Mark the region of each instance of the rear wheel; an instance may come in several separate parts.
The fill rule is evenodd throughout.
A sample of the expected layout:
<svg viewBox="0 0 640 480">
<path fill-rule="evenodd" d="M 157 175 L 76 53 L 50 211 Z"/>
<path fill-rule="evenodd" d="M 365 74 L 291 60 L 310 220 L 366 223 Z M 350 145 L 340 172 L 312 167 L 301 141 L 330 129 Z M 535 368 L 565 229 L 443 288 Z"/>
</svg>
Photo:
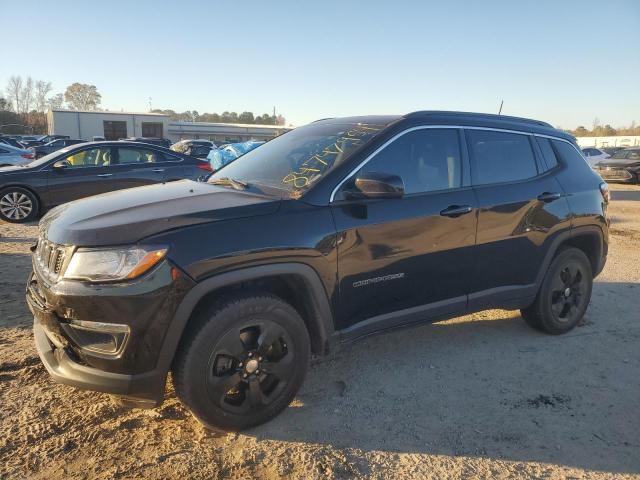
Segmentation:
<svg viewBox="0 0 640 480">
<path fill-rule="evenodd" d="M 37 199 L 33 193 L 28 190 L 18 187 L 9 187 L 0 191 L 0 219 L 13 223 L 22 223 L 34 220 L 38 214 L 39 204 Z"/>
<path fill-rule="evenodd" d="M 534 302 L 531 306 L 521 310 L 522 318 L 532 327 L 550 334 L 559 334 L 566 333 L 577 325 L 584 315 L 590 301 L 593 279 L 591 265 L 585 254 L 577 248 L 568 248 L 563 250 L 553 259 Z"/>
<path fill-rule="evenodd" d="M 201 315 L 185 338 L 173 368 L 174 383 L 177 395 L 199 421 L 209 428 L 239 430 L 266 422 L 284 409 L 293 399 L 305 376 L 310 354 L 310 343 L 308 333 L 303 321 L 295 309 L 276 296 L 259 293 L 255 294 L 239 294 L 223 300 Z"/>
</svg>

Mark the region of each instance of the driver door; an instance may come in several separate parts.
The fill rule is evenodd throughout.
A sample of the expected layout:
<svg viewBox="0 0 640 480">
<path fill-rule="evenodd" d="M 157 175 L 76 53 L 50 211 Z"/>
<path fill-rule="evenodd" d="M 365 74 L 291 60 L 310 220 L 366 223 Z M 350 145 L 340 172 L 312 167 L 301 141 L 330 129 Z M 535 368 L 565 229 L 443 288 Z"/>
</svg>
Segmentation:
<svg viewBox="0 0 640 480">
<path fill-rule="evenodd" d="M 348 196 L 339 195 L 331 206 L 338 233 L 338 269 L 340 300 L 339 329 L 358 336 L 377 330 L 462 311 L 466 306 L 469 281 L 472 270 L 476 228 L 476 199 L 471 188 L 466 160 L 462 156 L 460 130 L 451 128 L 443 129 L 417 129 L 399 137 L 380 151 L 344 184 L 344 190 L 352 189 L 357 174 L 374 172 L 396 175 L 402 178 L 406 189 L 403 197 L 392 199 L 365 199 L 348 200 Z"/>
<path fill-rule="evenodd" d="M 49 166 L 47 184 L 52 205 L 58 205 L 82 198 L 107 192 L 116 189 L 116 180 L 111 163 L 113 152 L 113 147 L 95 147 L 72 152 L 65 157 L 57 159 L 56 163 L 63 161 L 67 165 L 63 168 L 55 168 L 51 165 Z"/>
</svg>

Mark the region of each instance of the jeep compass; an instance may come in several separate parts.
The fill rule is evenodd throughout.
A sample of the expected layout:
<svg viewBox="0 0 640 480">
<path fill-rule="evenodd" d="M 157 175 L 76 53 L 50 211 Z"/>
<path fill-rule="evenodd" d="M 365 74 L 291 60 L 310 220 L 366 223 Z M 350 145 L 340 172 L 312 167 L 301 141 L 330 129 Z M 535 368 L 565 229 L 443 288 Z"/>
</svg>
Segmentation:
<svg viewBox="0 0 640 480">
<path fill-rule="evenodd" d="M 563 334 L 577 325 L 588 306 L 594 277 L 603 269 L 608 251 L 607 186 L 586 162 L 573 137 L 540 121 L 485 114 L 427 111 L 404 115 L 324 119 L 287 132 L 220 169 L 204 183 L 187 180 L 129 189 L 70 202 L 54 208 L 41 220 L 26 297 L 34 318 L 35 343 L 41 359 L 54 381 L 117 395 L 133 406 L 156 406 L 163 400 L 167 375 L 171 372 L 177 396 L 196 418 L 209 428 L 242 429 L 270 420 L 292 401 L 305 376 L 311 355 L 321 355 L 340 344 L 384 330 L 443 319 L 491 308 L 519 309 L 527 325 L 550 334 Z"/>
</svg>

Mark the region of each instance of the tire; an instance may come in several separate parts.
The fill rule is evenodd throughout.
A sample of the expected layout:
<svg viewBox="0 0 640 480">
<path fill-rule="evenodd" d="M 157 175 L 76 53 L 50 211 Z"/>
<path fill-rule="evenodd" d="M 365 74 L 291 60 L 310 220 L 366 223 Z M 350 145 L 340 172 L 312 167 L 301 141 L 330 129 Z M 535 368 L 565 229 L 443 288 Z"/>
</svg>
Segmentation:
<svg viewBox="0 0 640 480">
<path fill-rule="evenodd" d="M 183 339 L 173 366 L 173 376 L 176 393 L 181 401 L 204 426 L 211 429 L 240 430 L 264 423 L 274 417 L 289 405 L 297 392 L 306 374 L 310 356 L 310 340 L 305 324 L 296 310 L 281 299 L 271 294 L 254 292 L 230 295 L 221 299 L 199 315 Z"/>
<path fill-rule="evenodd" d="M 522 317 L 528 325 L 538 330 L 554 335 L 566 333 L 575 327 L 582 319 L 590 301 L 593 281 L 593 275 L 591 265 L 585 254 L 577 248 L 569 248 L 561 250 L 552 261 L 549 267 L 533 304 L 521 310 Z"/>
<path fill-rule="evenodd" d="M 36 219 L 38 215 L 40 206 L 37 197 L 29 190 L 19 187 L 9 187 L 0 191 L 0 219 L 12 223 L 24 223 L 32 221 Z"/>
</svg>

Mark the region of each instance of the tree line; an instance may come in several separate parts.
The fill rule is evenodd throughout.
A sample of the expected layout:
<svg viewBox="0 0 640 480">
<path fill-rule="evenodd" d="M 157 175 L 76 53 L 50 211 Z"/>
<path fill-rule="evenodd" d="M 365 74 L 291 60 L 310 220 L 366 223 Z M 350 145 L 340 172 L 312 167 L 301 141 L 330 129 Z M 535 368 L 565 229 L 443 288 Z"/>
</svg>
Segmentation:
<svg viewBox="0 0 640 480">
<path fill-rule="evenodd" d="M 101 96 L 94 85 L 75 83 L 67 87 L 64 93 L 52 93 L 52 86 L 51 82 L 33 79 L 32 77 L 10 76 L 4 91 L 0 91 L 0 127 L 0 133 L 24 133 L 43 134 L 47 132 L 46 110 L 51 109 L 61 109 L 65 103 L 67 108 L 75 110 L 97 110 L 101 101 Z"/>
<path fill-rule="evenodd" d="M 636 121 L 632 121 L 631 125 L 627 127 L 622 127 L 614 128 L 609 124 L 601 125 L 599 119 L 596 118 L 593 122 L 591 131 L 583 126 L 579 126 L 574 130 L 569 130 L 567 131 L 577 137 L 604 136 L 617 136 L 621 135 L 628 136 L 640 136 L 640 126 L 636 125 Z"/>
<path fill-rule="evenodd" d="M 206 113 L 200 114 L 195 110 L 178 113 L 170 109 L 152 109 L 151 113 L 159 113 L 167 115 L 173 120 L 193 122 L 233 123 L 246 124 L 279 125 L 285 125 L 286 119 L 281 115 L 270 115 L 266 113 L 256 116 L 251 112 L 246 111 L 241 113 L 225 111 L 221 114 L 215 113 Z"/>
</svg>

